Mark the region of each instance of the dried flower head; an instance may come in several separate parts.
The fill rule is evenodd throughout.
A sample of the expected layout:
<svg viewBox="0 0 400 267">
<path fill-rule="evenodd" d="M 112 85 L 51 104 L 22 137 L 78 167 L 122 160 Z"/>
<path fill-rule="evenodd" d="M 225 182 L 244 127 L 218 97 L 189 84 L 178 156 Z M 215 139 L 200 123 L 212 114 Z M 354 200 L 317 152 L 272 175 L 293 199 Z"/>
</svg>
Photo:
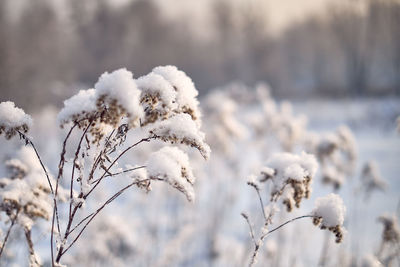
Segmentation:
<svg viewBox="0 0 400 267">
<path fill-rule="evenodd" d="M 314 225 L 319 226 L 322 230 L 327 229 L 335 234 L 336 242 L 339 243 L 343 240 L 343 233 L 344 235 L 343 226 L 344 218 L 346 209 L 341 198 L 336 194 L 332 193 L 326 196 L 318 198 L 315 203 L 315 207 L 312 212 L 313 220 Z"/>
<path fill-rule="evenodd" d="M 277 202 L 279 198 L 283 198 L 282 202 L 286 207 L 288 211 L 292 211 L 294 206 L 298 208 L 303 198 L 308 198 L 311 193 L 311 183 L 317 169 L 317 163 L 315 157 L 312 155 L 303 152 L 299 155 L 287 153 L 281 153 L 273 155 L 267 162 L 266 166 L 262 169 L 258 180 L 261 182 L 272 181 L 271 196 L 271 201 Z"/>
<path fill-rule="evenodd" d="M 5 102 L 0 102 L 0 136 L 3 132 L 8 140 L 9 139 L 16 135 L 18 132 L 27 133 L 29 129 L 32 125 L 32 118 L 28 115 L 21 109 L 15 106 L 14 102 L 9 101 Z"/>
<path fill-rule="evenodd" d="M 400 240 L 400 231 L 397 219 L 395 215 L 385 214 L 378 218 L 378 221 L 382 223 L 384 227 L 382 235 L 382 239 L 384 243 L 391 243 L 395 244 L 399 242 Z"/>
<path fill-rule="evenodd" d="M 165 181 L 169 183 L 169 184 L 183 193 L 189 201 L 193 201 L 195 197 L 194 192 L 193 185 L 195 181 L 195 178 L 192 172 L 187 154 L 175 147 L 164 147 L 158 151 L 151 154 L 147 162 L 146 167 L 147 165 L 148 176 L 152 179 Z"/>
<path fill-rule="evenodd" d="M 362 170 L 361 178 L 362 180 L 362 186 L 365 191 L 365 192 L 368 197 L 370 193 L 375 190 L 379 190 L 383 191 L 386 189 L 387 185 L 386 183 L 383 179 L 379 171 L 378 164 L 374 161 L 370 161 L 366 162 Z"/>
<path fill-rule="evenodd" d="M 184 114 L 178 114 L 166 120 L 160 122 L 151 127 L 149 131 L 152 134 L 157 138 L 165 142 L 169 142 L 172 144 L 184 144 L 197 149 L 205 159 L 208 159 L 211 151 L 209 146 L 204 142 L 205 134 L 201 132 L 199 128 L 196 124 L 188 114 L 182 113 Z"/>
</svg>

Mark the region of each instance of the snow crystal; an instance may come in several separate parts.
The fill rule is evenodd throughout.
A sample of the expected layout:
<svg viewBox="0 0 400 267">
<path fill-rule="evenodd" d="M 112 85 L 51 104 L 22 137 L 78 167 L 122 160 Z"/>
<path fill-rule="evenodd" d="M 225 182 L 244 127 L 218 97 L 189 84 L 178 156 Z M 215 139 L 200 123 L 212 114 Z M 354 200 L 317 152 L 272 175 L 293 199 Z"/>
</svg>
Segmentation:
<svg viewBox="0 0 400 267">
<path fill-rule="evenodd" d="M 157 179 L 161 179 L 167 182 L 175 188 L 184 193 L 189 201 L 193 201 L 195 196 L 194 195 L 193 184 L 195 181 L 189 162 L 188 156 L 182 151 L 175 147 L 164 147 L 158 151 L 151 154 L 146 164 L 148 173 L 150 178 Z"/>
<path fill-rule="evenodd" d="M 318 198 L 315 203 L 315 207 L 312 213 L 313 216 L 322 217 L 322 225 L 326 227 L 332 227 L 339 226 L 343 225 L 346 209 L 344 205 L 342 200 L 339 195 L 332 193 L 326 196 Z"/>
</svg>

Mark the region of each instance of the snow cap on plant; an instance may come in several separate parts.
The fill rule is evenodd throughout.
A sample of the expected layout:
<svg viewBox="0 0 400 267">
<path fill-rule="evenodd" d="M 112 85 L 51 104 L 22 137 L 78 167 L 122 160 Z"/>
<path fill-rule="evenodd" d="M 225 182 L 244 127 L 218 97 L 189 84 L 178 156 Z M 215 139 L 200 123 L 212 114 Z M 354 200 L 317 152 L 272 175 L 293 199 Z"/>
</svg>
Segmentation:
<svg viewBox="0 0 400 267">
<path fill-rule="evenodd" d="M 175 147 L 164 147 L 158 151 L 151 154 L 147 162 L 146 167 L 147 165 L 148 176 L 152 179 L 165 181 L 175 188 L 183 193 L 189 201 L 193 201 L 195 197 L 193 186 L 195 179 L 190 166 L 188 156 L 184 152 L 179 149 Z"/>
<path fill-rule="evenodd" d="M 327 229 L 335 234 L 336 238 L 336 242 L 339 243 L 343 240 L 343 225 L 346 209 L 344 205 L 342 200 L 339 195 L 332 193 L 324 197 L 317 198 L 315 203 L 315 207 L 312 212 L 313 219 L 313 223 L 317 226 L 319 225 L 321 229 Z"/>
<path fill-rule="evenodd" d="M 159 139 L 165 142 L 169 142 L 172 144 L 184 144 L 196 148 L 201 154 L 205 159 L 208 159 L 211 151 L 209 146 L 204 142 L 205 134 L 202 132 L 200 130 L 196 124 L 188 114 L 182 113 L 174 116 L 166 120 L 161 121 L 150 128 L 149 132 Z"/>
<path fill-rule="evenodd" d="M 20 108 L 16 107 L 14 103 L 10 101 L 0 102 L 0 135 L 5 132 L 5 138 L 9 139 L 16 135 L 18 132 L 27 133 L 29 129 L 32 125 L 32 120 L 31 116 L 27 114 Z"/>
<path fill-rule="evenodd" d="M 176 92 L 176 102 L 178 106 L 178 111 L 189 114 L 196 123 L 200 126 L 200 122 L 201 114 L 198 107 L 199 103 L 197 99 L 198 92 L 195 87 L 193 81 L 183 71 L 179 70 L 174 66 L 169 65 L 167 66 L 160 66 L 153 69 L 152 72 L 161 76 L 170 83 Z"/>
<path fill-rule="evenodd" d="M 288 153 L 278 153 L 271 156 L 268 160 L 266 166 L 262 168 L 259 178 L 260 182 L 265 182 L 270 180 L 272 182 L 271 195 L 271 201 L 277 202 L 279 198 L 283 197 L 283 202 L 286 206 L 288 212 L 292 211 L 293 206 L 300 207 L 300 204 L 303 198 L 309 198 L 311 191 L 311 184 L 317 170 L 317 161 L 313 155 L 303 152 L 299 155 Z"/>
</svg>

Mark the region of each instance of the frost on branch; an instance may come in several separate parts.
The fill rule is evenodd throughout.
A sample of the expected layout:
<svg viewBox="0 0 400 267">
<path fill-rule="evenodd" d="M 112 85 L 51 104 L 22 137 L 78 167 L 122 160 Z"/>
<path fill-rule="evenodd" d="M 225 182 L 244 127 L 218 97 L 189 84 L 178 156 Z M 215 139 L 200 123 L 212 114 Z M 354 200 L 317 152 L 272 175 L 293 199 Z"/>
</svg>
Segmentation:
<svg viewBox="0 0 400 267">
<path fill-rule="evenodd" d="M 265 182 L 270 180 L 272 182 L 271 195 L 271 201 L 276 202 L 279 198 L 283 197 L 283 204 L 285 204 L 288 212 L 292 211 L 293 206 L 300 207 L 300 204 L 303 198 L 309 198 L 311 191 L 311 183 L 316 173 L 318 164 L 314 156 L 303 152 L 299 155 L 288 153 L 279 153 L 272 156 L 267 162 L 266 166 L 261 169 L 261 173 L 259 177 L 259 182 Z"/>
<path fill-rule="evenodd" d="M 32 118 L 28 115 L 21 109 L 15 106 L 14 102 L 9 101 L 5 102 L 0 102 L 0 136 L 4 131 L 6 139 L 9 139 L 16 135 L 19 131 L 24 133 L 28 132 L 29 129 L 32 125 Z"/>
<path fill-rule="evenodd" d="M 321 229 L 327 229 L 335 234 L 337 243 L 341 242 L 343 238 L 343 225 L 346 209 L 341 198 L 336 194 L 332 193 L 326 196 L 318 198 L 315 203 L 315 207 L 312 212 L 313 217 L 313 223 L 317 226 L 319 225 Z"/>
<path fill-rule="evenodd" d="M 196 124 L 188 114 L 182 113 L 184 114 L 178 114 L 172 117 L 167 120 L 162 121 L 154 125 L 154 127 L 149 132 L 154 135 L 159 139 L 165 142 L 169 142 L 173 144 L 184 144 L 198 149 L 202 156 L 206 159 L 208 159 L 211 151 L 209 146 L 204 142 L 205 134 L 201 132 Z"/>
<path fill-rule="evenodd" d="M 152 179 L 165 181 L 175 188 L 184 193 L 188 201 L 193 201 L 195 197 L 194 192 L 193 185 L 195 181 L 189 162 L 188 156 L 182 151 L 175 147 L 164 147 L 158 151 L 151 154 L 147 162 L 147 169 L 149 177 Z"/>
</svg>

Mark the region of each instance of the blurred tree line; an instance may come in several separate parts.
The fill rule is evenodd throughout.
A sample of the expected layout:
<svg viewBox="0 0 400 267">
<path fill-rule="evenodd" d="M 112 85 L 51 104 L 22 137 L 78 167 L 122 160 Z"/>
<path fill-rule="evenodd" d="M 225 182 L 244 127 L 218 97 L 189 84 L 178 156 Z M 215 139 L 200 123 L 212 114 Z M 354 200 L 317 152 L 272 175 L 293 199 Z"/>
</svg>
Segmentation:
<svg viewBox="0 0 400 267">
<path fill-rule="evenodd" d="M 1 101 L 12 99 L 20 106 L 29 110 L 49 102 L 61 104 L 62 99 L 73 94 L 75 90 L 94 84 L 100 74 L 104 71 L 124 67 L 134 72 L 136 77 L 149 72 L 156 65 L 173 64 L 184 70 L 192 77 L 202 94 L 209 89 L 233 81 L 241 81 L 250 85 L 260 81 L 268 81 L 277 97 L 344 96 L 358 96 L 400 94 L 400 2 L 395 0 L 363 0 L 363 9 L 349 1 L 329 7 L 329 11 L 309 17 L 305 20 L 293 24 L 284 31 L 276 35 L 271 34 L 265 9 L 260 1 L 244 1 L 238 6 L 227 0 L 210 1 L 210 38 L 205 38 L 196 31 L 196 27 L 192 25 L 191 14 L 186 12 L 179 17 L 167 18 L 160 6 L 149 0 L 136 0 L 120 8 L 111 7 L 109 1 L 88 1 L 75 0 L 65 1 L 62 10 L 49 0 L 25 1 L 25 5 L 17 19 L 10 16 L 10 0 L 0 1 L 0 81 Z"/>
</svg>

